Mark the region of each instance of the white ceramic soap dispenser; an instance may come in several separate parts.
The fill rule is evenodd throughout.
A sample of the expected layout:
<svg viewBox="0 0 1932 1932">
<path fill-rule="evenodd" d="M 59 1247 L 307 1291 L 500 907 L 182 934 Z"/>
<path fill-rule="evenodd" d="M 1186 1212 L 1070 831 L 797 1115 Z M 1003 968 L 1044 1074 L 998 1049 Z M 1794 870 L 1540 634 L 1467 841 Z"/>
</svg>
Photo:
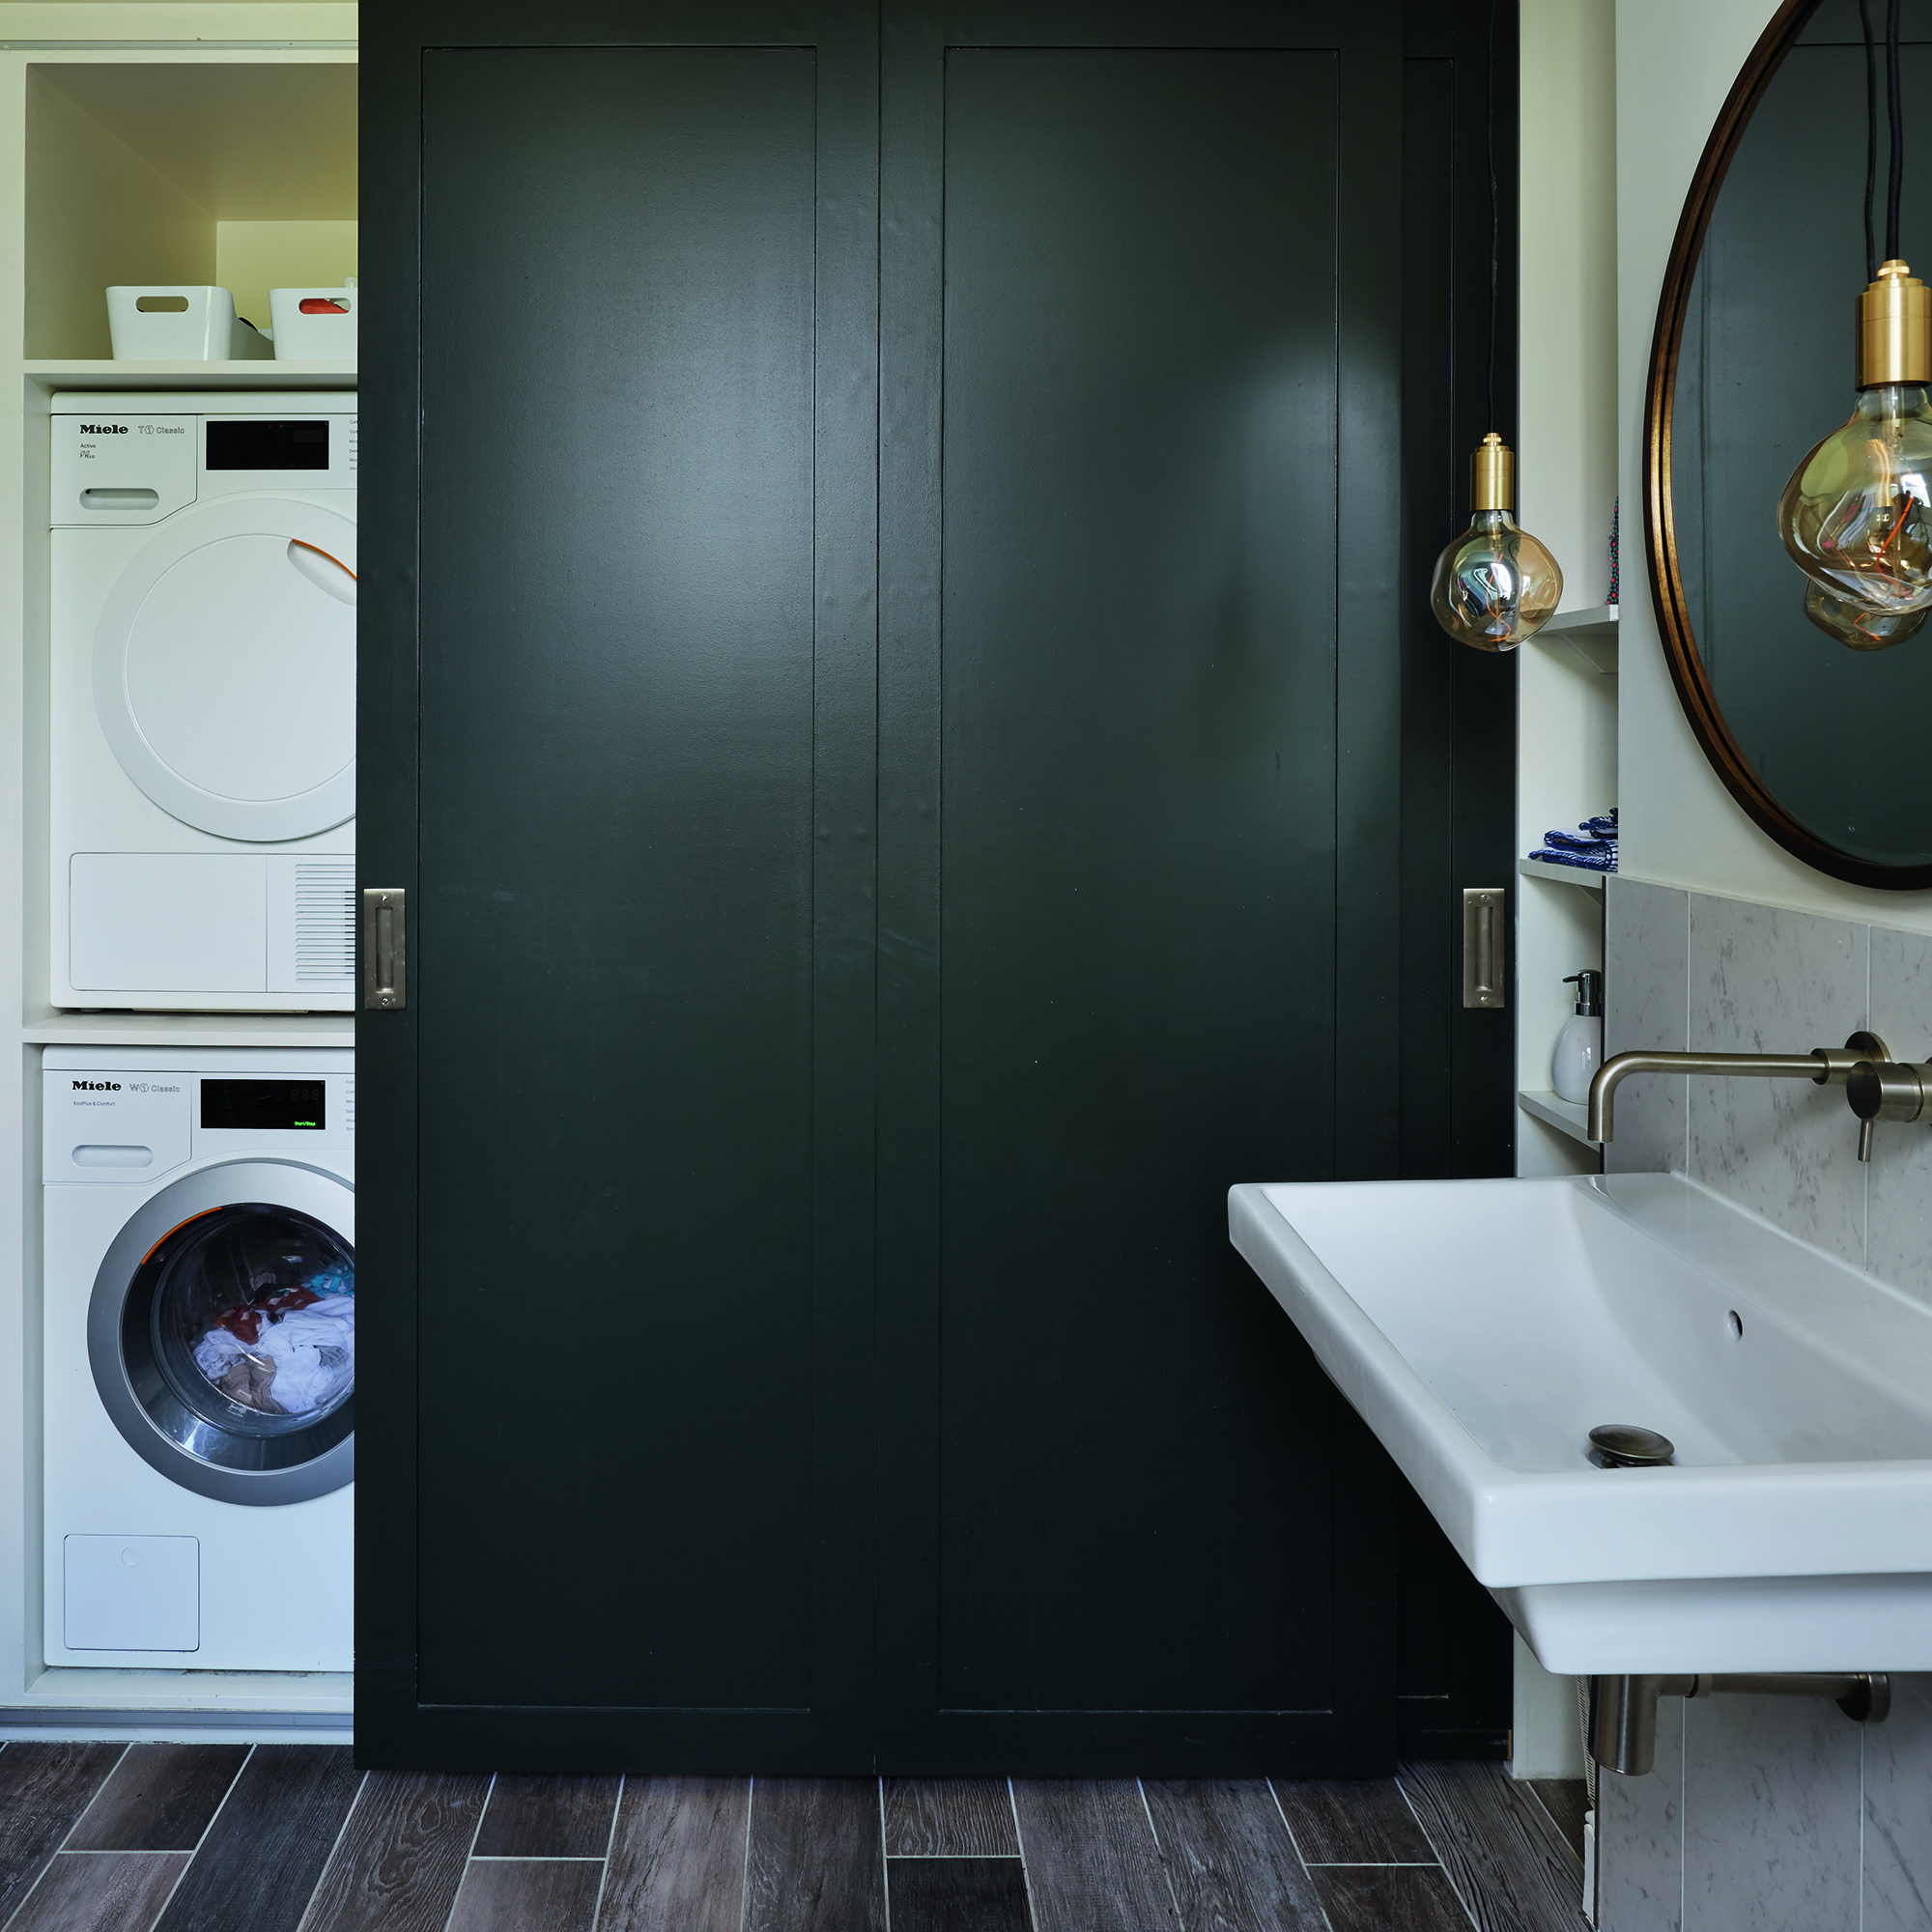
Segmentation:
<svg viewBox="0 0 1932 1932">
<path fill-rule="evenodd" d="M 1550 1065 L 1553 1091 L 1563 1099 L 1579 1104 L 1587 1099 L 1590 1081 L 1603 1061 L 1602 972 L 1587 969 L 1564 980 L 1579 987 L 1574 1016 L 1565 1023 L 1557 1037 Z"/>
</svg>

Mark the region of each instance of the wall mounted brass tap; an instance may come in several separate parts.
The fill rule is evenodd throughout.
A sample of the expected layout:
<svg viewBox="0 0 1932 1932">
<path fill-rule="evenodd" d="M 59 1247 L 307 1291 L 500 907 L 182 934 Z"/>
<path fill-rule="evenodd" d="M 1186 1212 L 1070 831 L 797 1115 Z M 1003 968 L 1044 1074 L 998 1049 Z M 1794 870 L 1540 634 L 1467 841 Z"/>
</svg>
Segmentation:
<svg viewBox="0 0 1932 1932">
<path fill-rule="evenodd" d="M 1876 1057 L 1859 1062 L 1848 1075 L 1848 1102 L 1861 1122 L 1858 1153 L 1860 1161 L 1870 1161 L 1874 1127 L 1876 1121 L 1932 1122 L 1932 1065 L 1889 1062 Z"/>
<path fill-rule="evenodd" d="M 1642 1071 L 1743 1077 L 1805 1079 L 1819 1085 L 1846 1085 L 1856 1068 L 1874 1063 L 1889 1063 L 1884 1041 L 1868 1032 L 1854 1032 L 1841 1049 L 1817 1048 L 1804 1054 L 1782 1055 L 1633 1051 L 1616 1055 L 1600 1066 L 1589 1088 L 1586 1134 L 1590 1140 L 1606 1144 L 1613 1136 L 1613 1096 L 1622 1080 Z M 1932 1068 L 1927 1068 L 1923 1094 L 1932 1095 Z M 1919 1118 L 1916 1113 L 1896 1118 Z"/>
</svg>

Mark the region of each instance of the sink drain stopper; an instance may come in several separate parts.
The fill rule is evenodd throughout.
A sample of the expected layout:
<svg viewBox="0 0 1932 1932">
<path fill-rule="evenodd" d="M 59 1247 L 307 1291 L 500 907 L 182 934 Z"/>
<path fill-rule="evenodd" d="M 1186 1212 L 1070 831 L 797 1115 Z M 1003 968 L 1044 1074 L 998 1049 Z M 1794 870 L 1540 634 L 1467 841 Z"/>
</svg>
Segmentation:
<svg viewBox="0 0 1932 1932">
<path fill-rule="evenodd" d="M 1645 1467 L 1670 1464 L 1674 1456 L 1674 1444 L 1665 1436 L 1654 1431 L 1634 1425 L 1611 1424 L 1595 1427 L 1588 1434 L 1594 1459 L 1605 1467 Z"/>
</svg>

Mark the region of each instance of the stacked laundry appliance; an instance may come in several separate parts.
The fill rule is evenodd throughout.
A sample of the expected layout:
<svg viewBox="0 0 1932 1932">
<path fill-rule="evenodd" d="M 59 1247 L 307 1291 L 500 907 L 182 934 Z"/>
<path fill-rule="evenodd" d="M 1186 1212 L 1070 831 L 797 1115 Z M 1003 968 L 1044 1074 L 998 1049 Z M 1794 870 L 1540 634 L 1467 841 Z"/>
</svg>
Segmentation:
<svg viewBox="0 0 1932 1932">
<path fill-rule="evenodd" d="M 350 1668 L 355 1376 L 354 1060 L 345 1048 L 49 1046 L 43 1059 L 45 1659 L 49 1664 L 308 1671 Z M 356 415 L 353 394 L 61 395 L 53 400 L 51 476 L 49 1001 L 55 1008 L 149 1012 L 346 1012 L 354 1004 Z"/>
</svg>

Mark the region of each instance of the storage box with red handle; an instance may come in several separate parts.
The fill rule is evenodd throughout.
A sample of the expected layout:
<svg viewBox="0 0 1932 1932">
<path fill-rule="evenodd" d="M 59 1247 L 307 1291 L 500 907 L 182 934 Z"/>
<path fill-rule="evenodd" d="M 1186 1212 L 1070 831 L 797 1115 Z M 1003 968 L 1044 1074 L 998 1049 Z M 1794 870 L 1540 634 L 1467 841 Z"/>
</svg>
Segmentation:
<svg viewBox="0 0 1932 1932">
<path fill-rule="evenodd" d="M 353 281 L 336 288 L 272 289 L 269 292 L 276 359 L 304 360 L 354 360 L 357 354 L 357 318 L 360 292 Z"/>
</svg>

